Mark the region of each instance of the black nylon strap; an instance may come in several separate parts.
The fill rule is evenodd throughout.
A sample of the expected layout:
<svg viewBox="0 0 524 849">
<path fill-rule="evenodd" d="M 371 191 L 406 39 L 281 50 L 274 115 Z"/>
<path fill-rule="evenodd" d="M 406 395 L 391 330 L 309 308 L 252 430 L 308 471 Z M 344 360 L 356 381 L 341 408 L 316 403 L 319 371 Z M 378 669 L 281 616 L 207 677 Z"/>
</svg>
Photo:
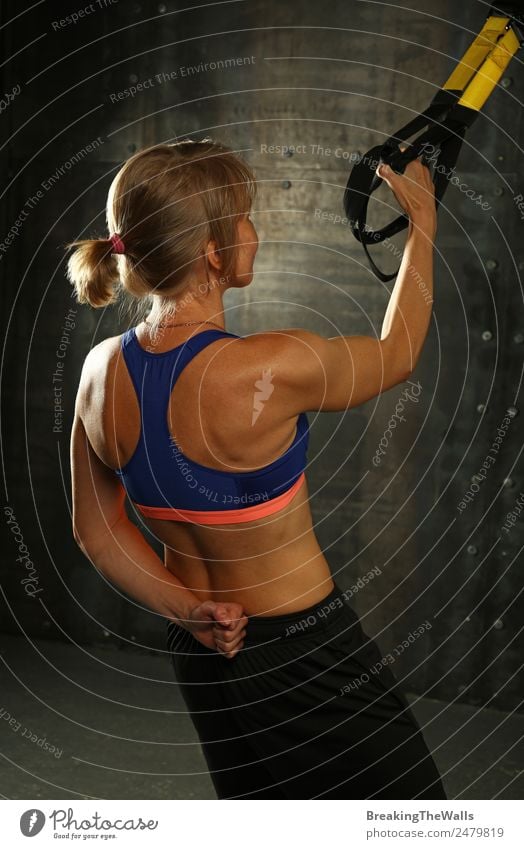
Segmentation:
<svg viewBox="0 0 524 849">
<path fill-rule="evenodd" d="M 435 201 L 437 209 L 448 186 L 451 173 L 458 158 L 467 127 L 471 125 L 477 116 L 478 112 L 455 105 L 461 93 L 440 89 L 426 110 L 388 138 L 385 142 L 370 149 L 351 170 L 344 195 L 344 207 L 353 235 L 362 244 L 372 270 L 379 279 L 386 282 L 394 278 L 398 273 L 385 274 L 378 269 L 368 250 L 367 245 L 381 242 L 400 232 L 408 226 L 409 217 L 403 213 L 383 228 L 375 231 L 367 227 L 367 210 L 370 197 L 383 180 L 375 173 L 380 161 L 388 163 L 397 173 L 402 173 L 409 162 L 420 156 L 428 164 L 428 151 L 435 166 L 433 180 L 435 187 Z M 398 146 L 425 127 L 429 128 L 411 143 L 403 153 Z"/>
<path fill-rule="evenodd" d="M 518 22 L 522 26 L 524 26 L 524 4 L 523 0 L 501 0 L 491 6 L 489 14 L 499 16 L 507 16 Z"/>
</svg>

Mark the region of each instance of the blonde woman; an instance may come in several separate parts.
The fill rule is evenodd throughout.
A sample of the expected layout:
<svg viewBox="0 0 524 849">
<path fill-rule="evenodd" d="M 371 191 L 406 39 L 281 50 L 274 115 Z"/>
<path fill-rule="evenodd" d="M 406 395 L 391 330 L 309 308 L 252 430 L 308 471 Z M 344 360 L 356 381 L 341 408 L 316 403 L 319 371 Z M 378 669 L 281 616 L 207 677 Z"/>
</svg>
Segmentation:
<svg viewBox="0 0 524 849">
<path fill-rule="evenodd" d="M 130 596 L 166 619 L 167 643 L 178 682 L 200 740 L 218 798 L 296 799 L 301 798 L 446 798 L 440 777 L 404 695 L 334 578 L 313 530 L 306 478 L 309 412 L 337 411 L 356 406 L 405 380 L 414 369 L 427 332 L 431 307 L 410 278 L 409 267 L 415 267 L 432 293 L 432 249 L 436 225 L 433 187 L 427 168 L 414 161 L 403 175 L 383 174 L 411 219 L 404 259 L 387 309 L 381 339 L 364 336 L 323 337 L 302 329 L 270 330 L 246 336 L 225 331 L 224 292 L 251 284 L 258 238 L 250 215 L 256 184 L 250 169 L 229 148 L 207 141 L 160 144 L 140 151 L 126 161 L 112 183 L 107 202 L 108 238 L 73 241 L 67 269 L 79 302 L 99 308 L 113 302 L 121 286 L 149 310 L 140 324 L 95 346 L 86 357 L 78 391 L 72 436 L 73 526 L 76 542 L 101 573 Z M 165 547 L 163 563 L 138 528 L 145 525 Z M 125 511 L 127 493 L 134 522 Z"/>
</svg>

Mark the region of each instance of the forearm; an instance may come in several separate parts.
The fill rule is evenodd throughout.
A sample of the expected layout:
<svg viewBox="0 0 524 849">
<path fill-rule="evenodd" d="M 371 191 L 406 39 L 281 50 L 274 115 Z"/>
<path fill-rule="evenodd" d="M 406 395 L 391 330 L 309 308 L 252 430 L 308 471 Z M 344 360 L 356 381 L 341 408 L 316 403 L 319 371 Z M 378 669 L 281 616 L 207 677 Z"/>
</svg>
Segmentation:
<svg viewBox="0 0 524 849">
<path fill-rule="evenodd" d="M 428 330 L 433 304 L 433 241 L 435 233 L 434 219 L 430 217 L 419 222 L 410 221 L 407 240 L 401 264 L 386 311 L 382 327 L 381 338 L 390 340 L 398 362 L 403 364 L 406 371 L 412 371 L 418 360 Z"/>
<path fill-rule="evenodd" d="M 124 513 L 110 530 L 106 529 L 98 541 L 78 543 L 83 552 L 101 573 L 124 592 L 150 609 L 184 626 L 190 612 L 201 601 L 177 579 L 165 566 L 139 530 Z"/>
</svg>

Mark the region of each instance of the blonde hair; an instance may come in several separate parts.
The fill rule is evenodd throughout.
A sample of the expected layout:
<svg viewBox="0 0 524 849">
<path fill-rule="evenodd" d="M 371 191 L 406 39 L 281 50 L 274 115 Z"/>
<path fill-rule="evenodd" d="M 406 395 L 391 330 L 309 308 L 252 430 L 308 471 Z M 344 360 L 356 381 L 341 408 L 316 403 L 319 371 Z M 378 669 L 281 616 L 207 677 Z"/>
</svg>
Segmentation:
<svg viewBox="0 0 524 849">
<path fill-rule="evenodd" d="M 203 256 L 208 270 L 206 247 L 209 240 L 214 240 L 221 257 L 221 280 L 230 280 L 234 274 L 237 247 L 236 223 L 241 216 L 249 212 L 256 193 L 256 182 L 252 171 L 231 149 L 209 139 L 201 141 L 186 140 L 170 144 L 159 144 L 140 150 L 126 161 L 113 180 L 107 197 L 106 220 L 110 235 L 118 232 L 125 245 L 125 254 L 116 255 L 110 238 L 81 239 L 67 244 L 65 249 L 74 249 L 67 262 L 67 277 L 73 286 L 78 302 L 103 307 L 115 301 L 118 295 L 117 284 L 134 298 L 140 300 L 155 293 L 175 297 L 187 289 L 184 281 L 196 261 Z"/>
</svg>

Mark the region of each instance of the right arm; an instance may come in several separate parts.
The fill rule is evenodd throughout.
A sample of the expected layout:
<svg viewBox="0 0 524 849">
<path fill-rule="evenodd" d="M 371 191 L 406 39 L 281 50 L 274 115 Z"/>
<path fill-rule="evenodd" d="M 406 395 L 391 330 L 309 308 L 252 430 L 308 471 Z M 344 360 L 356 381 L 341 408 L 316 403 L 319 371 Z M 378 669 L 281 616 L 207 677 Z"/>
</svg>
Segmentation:
<svg viewBox="0 0 524 849">
<path fill-rule="evenodd" d="M 416 367 L 428 329 L 433 305 L 433 242 L 436 230 L 436 215 L 433 184 L 427 167 L 417 160 L 408 165 L 404 175 L 398 175 L 391 171 L 381 174 L 410 217 L 408 236 L 401 264 L 384 317 L 380 338 L 369 336 L 341 336 L 326 338 L 308 331 L 295 329 L 276 332 L 277 338 L 272 334 L 274 368 L 289 391 L 295 413 L 308 410 L 338 411 L 357 406 L 407 379 Z"/>
</svg>

